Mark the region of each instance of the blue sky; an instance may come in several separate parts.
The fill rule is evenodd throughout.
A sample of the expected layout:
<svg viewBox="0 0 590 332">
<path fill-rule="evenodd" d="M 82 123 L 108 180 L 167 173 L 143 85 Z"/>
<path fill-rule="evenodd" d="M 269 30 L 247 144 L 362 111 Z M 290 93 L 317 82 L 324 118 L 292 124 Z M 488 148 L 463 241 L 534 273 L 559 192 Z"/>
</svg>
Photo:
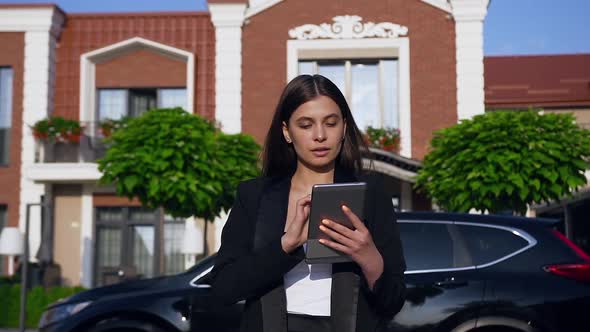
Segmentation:
<svg viewBox="0 0 590 332">
<path fill-rule="evenodd" d="M 492 0 L 484 26 L 484 54 L 490 55 L 537 54 L 576 53 L 590 53 L 590 27 L 588 23 L 590 15 L 590 0 Z M 67 12 L 155 11 L 206 10 L 206 0 L 54 0 L 58 5 Z M 0 3 L 46 3 L 52 0 L 0 0 Z"/>
</svg>

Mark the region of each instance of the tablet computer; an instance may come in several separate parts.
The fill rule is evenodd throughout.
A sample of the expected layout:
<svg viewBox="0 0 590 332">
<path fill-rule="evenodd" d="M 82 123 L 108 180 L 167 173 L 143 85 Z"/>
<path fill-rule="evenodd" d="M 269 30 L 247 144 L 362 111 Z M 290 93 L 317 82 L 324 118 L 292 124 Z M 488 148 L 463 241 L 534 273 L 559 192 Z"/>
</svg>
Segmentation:
<svg viewBox="0 0 590 332">
<path fill-rule="evenodd" d="M 322 263 L 330 263 L 347 262 L 352 260 L 347 255 L 326 246 L 320 243 L 319 239 L 329 239 L 329 236 L 319 229 L 322 219 L 329 219 L 353 229 L 352 224 L 341 208 L 342 205 L 346 205 L 362 220 L 364 220 L 365 214 L 365 202 L 366 182 L 355 182 L 353 183 L 321 184 L 314 185 L 312 191 L 312 198 L 305 260 L 307 264 Z"/>
</svg>

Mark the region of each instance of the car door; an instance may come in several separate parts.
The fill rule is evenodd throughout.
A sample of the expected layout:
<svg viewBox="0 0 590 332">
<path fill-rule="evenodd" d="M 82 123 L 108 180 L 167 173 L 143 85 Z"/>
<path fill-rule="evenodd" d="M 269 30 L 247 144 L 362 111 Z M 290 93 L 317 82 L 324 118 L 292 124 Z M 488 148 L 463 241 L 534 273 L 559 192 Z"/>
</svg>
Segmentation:
<svg viewBox="0 0 590 332">
<path fill-rule="evenodd" d="M 207 275 L 213 268 L 213 259 L 210 259 L 205 263 L 209 265 L 203 265 L 191 282 L 191 287 L 193 287 L 193 292 L 191 298 L 191 318 L 190 331 L 195 332 L 238 332 L 239 330 L 241 317 L 244 305 L 244 300 L 216 311 L 211 310 L 210 301 L 210 292 L 211 288 L 208 280 Z"/>
<path fill-rule="evenodd" d="M 402 309 L 388 325 L 387 331 L 438 331 L 441 327 L 445 330 L 449 331 L 465 322 L 471 325 L 471 320 L 477 316 L 477 309 L 483 298 L 485 284 L 480 278 L 472 262 L 470 255 L 460 234 L 451 221 L 399 220 L 399 228 L 407 267 L 405 276 L 407 288 L 406 301 Z"/>
</svg>

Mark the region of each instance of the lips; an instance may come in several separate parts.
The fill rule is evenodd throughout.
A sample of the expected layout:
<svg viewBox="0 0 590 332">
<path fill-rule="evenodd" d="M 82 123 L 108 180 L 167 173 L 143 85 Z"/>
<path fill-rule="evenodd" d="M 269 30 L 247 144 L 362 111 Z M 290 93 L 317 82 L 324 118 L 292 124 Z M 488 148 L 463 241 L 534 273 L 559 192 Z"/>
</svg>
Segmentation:
<svg viewBox="0 0 590 332">
<path fill-rule="evenodd" d="M 319 157 L 323 157 L 329 154 L 330 148 L 317 148 L 311 150 L 314 156 Z"/>
</svg>

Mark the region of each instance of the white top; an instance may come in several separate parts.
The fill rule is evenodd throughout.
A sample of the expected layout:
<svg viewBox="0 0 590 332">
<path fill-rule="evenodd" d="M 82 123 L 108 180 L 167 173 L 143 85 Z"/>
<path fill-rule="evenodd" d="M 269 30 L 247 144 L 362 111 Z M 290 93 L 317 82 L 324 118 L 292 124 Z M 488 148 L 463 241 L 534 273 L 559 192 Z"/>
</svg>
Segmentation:
<svg viewBox="0 0 590 332">
<path fill-rule="evenodd" d="M 310 265 L 302 261 L 287 273 L 284 275 L 284 283 L 286 291 L 287 308 L 287 312 L 291 313 L 318 316 L 330 316 L 330 304 L 332 280 L 332 264 L 316 264 Z"/>
</svg>

